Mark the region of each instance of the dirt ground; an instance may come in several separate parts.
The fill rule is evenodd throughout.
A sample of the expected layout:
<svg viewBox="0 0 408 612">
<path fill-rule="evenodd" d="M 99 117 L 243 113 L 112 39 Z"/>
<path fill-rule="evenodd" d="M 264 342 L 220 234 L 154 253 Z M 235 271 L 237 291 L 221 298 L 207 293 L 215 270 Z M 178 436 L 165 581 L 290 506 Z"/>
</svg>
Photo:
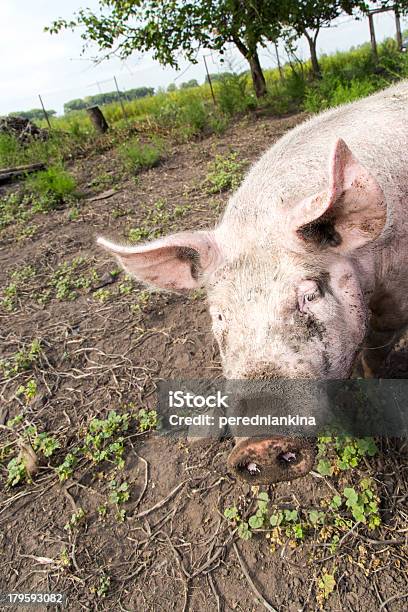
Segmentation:
<svg viewBox="0 0 408 612">
<path fill-rule="evenodd" d="M 130 498 L 121 507 L 127 515 L 120 518 L 109 501 L 108 478 L 115 469 L 112 463 L 81 460 L 72 475 L 61 483 L 54 469 L 80 440 L 91 419 L 106 417 L 109 410 L 120 412 L 154 407 L 154 389 L 159 379 L 216 377 L 221 375 L 219 356 L 211 334 L 204 296 L 199 292 L 187 297 L 162 293 L 147 294 L 137 283 L 132 287 L 122 274 L 112 276 L 116 263 L 94 244 L 97 234 L 124 239 L 130 229 L 146 224 L 153 233 L 212 226 L 219 215 L 229 194 L 209 195 L 203 187 L 209 161 L 233 148 L 244 162 L 251 163 L 279 137 L 304 117 L 294 116 L 281 119 L 255 115 L 241 119 L 223 134 L 175 147 L 158 167 L 141 173 L 137 181 L 123 172 L 114 150 L 104 150 L 71 164 L 82 194 L 75 215 L 66 208 L 36 216 L 25 234 L 20 225 L 10 225 L 0 233 L 0 287 L 6 287 L 13 272 L 32 265 L 36 274 L 19 283 L 14 311 L 0 310 L 0 357 L 7 361 L 38 338 L 41 348 L 39 358 L 26 370 L 5 377 L 0 368 L 0 425 L 22 412 L 26 422 L 55 436 L 62 446 L 41 463 L 32 483 L 2 488 L 0 495 L 0 592 L 64 592 L 68 599 L 68 610 L 191 611 L 198 612 L 229 610 L 246 612 L 266 609 L 290 612 L 316 610 L 365 612 L 370 610 L 402 611 L 407 609 L 407 461 L 391 441 L 382 441 L 380 455 L 364 461 L 358 476 L 370 475 L 375 481 L 380 499 L 382 526 L 370 532 L 362 525 L 346 532 L 335 552 L 313 534 L 297 546 L 286 539 L 274 544 L 261 532 L 244 542 L 224 517 L 224 508 L 235 504 L 245 514 L 254 502 L 250 486 L 236 482 L 226 471 L 226 460 L 232 441 L 189 444 L 184 440 L 169 440 L 131 425 L 125 436 L 124 468 L 115 471 L 117 480 L 129 483 Z M 314 472 L 303 479 L 266 488 L 272 503 L 286 507 L 314 507 L 338 486 L 341 477 L 325 478 Z M 81 257 L 72 275 L 89 278 L 88 286 L 74 290 L 73 299 L 58 299 L 50 279 L 60 265 Z M 404 344 L 396 348 L 384 376 L 405 378 L 408 362 Z M 8 461 L 13 457 L 13 434 L 5 428 L 0 432 L 2 448 L 0 476 L 5 486 Z M 335 588 L 327 599 L 319 599 L 319 580 L 325 571 L 335 575 Z M 38 386 L 35 396 L 26 401 L 15 392 L 34 375 Z M 85 515 L 72 529 L 63 528 L 81 508 Z M 103 517 L 98 509 L 101 505 L 108 509 Z"/>
</svg>

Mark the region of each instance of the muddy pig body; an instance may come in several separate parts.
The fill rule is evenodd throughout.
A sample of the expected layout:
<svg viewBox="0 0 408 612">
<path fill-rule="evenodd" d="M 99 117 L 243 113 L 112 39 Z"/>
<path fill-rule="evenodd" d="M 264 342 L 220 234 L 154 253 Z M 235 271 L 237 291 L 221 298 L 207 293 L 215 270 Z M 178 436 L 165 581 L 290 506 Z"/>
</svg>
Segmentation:
<svg viewBox="0 0 408 612">
<path fill-rule="evenodd" d="M 220 223 L 214 230 L 178 233 L 142 246 L 122 246 L 103 239 L 98 242 L 116 256 L 125 269 L 140 280 L 157 287 L 178 291 L 204 286 L 207 292 L 214 333 L 219 345 L 225 376 L 231 379 L 264 379 L 287 378 L 339 379 L 349 377 L 356 359 L 363 347 L 378 346 L 382 349 L 368 351 L 365 366 L 367 370 L 383 358 L 393 339 L 408 324 L 408 118 L 408 82 L 402 83 L 362 100 L 322 113 L 292 130 L 271 147 L 251 169 L 240 187 L 231 198 Z M 262 440 L 239 439 L 230 457 L 229 466 L 237 475 L 254 482 L 270 482 L 298 477 L 307 472 L 313 463 L 313 449 L 302 439 L 266 438 Z"/>
</svg>

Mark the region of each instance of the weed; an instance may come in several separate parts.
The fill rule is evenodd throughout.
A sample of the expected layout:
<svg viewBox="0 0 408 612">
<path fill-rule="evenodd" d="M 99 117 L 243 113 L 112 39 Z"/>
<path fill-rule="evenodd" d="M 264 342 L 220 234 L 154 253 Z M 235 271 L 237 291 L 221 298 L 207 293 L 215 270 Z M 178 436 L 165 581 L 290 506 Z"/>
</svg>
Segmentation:
<svg viewBox="0 0 408 612">
<path fill-rule="evenodd" d="M 37 394 L 38 389 L 37 388 L 37 384 L 35 379 L 31 379 L 24 385 L 20 385 L 15 393 L 17 397 L 23 396 L 25 404 L 27 404 L 33 399 L 34 399 Z"/>
<path fill-rule="evenodd" d="M 106 517 L 108 509 L 106 505 L 104 504 L 102 504 L 97 507 L 97 511 L 99 515 L 100 518 L 103 519 Z"/>
<path fill-rule="evenodd" d="M 107 289 L 99 288 L 101 289 L 96 290 L 93 295 L 96 300 L 102 303 L 106 302 L 111 296 L 111 292 Z"/>
<path fill-rule="evenodd" d="M 24 283 L 35 276 L 35 270 L 31 265 L 27 265 L 13 272 L 10 277 L 11 278 L 11 282 L 3 288 L 3 296 L 0 303 L 3 309 L 9 312 L 14 311 L 17 305 L 19 290 Z"/>
<path fill-rule="evenodd" d="M 103 574 L 99 579 L 99 580 L 96 586 L 91 588 L 91 592 L 92 592 L 96 593 L 98 597 L 105 598 L 109 590 L 111 582 L 111 580 L 109 576 L 105 574 Z"/>
<path fill-rule="evenodd" d="M 318 582 L 318 586 L 319 592 L 317 596 L 318 602 L 323 603 L 324 600 L 328 598 L 333 591 L 336 585 L 336 583 L 334 575 L 328 573 L 324 570 L 322 573 L 320 578 Z"/>
<path fill-rule="evenodd" d="M 34 174 L 26 179 L 26 190 L 34 201 L 33 208 L 34 212 L 47 212 L 56 208 L 70 196 L 72 195 L 76 187 L 76 182 L 74 178 L 60 166 L 56 165 L 50 167 L 46 170 Z"/>
<path fill-rule="evenodd" d="M 215 159 L 211 161 L 208 167 L 208 172 L 205 181 L 208 193 L 213 194 L 222 192 L 228 190 L 235 190 L 239 185 L 242 179 L 244 162 L 237 160 L 238 153 L 232 152 L 226 156 L 220 155 L 216 155 Z"/>
<path fill-rule="evenodd" d="M 76 466 L 78 462 L 78 449 L 76 449 L 65 456 L 64 460 L 56 469 L 57 474 L 61 482 L 63 482 L 71 477 Z"/>
<path fill-rule="evenodd" d="M 127 502 L 130 498 L 129 485 L 126 481 L 120 484 L 114 479 L 109 482 L 110 490 L 109 500 L 112 504 L 116 504 L 118 506 L 123 504 Z"/>
<path fill-rule="evenodd" d="M 23 348 L 17 352 L 8 360 L 4 360 L 0 361 L 0 367 L 3 371 L 5 378 L 9 378 L 17 374 L 30 369 L 39 361 L 42 352 L 39 340 L 34 339 L 28 347 Z"/>
<path fill-rule="evenodd" d="M 157 428 L 157 410 L 152 410 L 140 409 L 138 415 L 138 427 L 139 431 L 143 432 L 149 430 Z"/>
<path fill-rule="evenodd" d="M 133 291 L 134 287 L 134 283 L 132 277 L 128 275 L 125 275 L 123 281 L 119 284 L 118 289 L 119 294 L 122 295 L 127 295 L 131 293 Z"/>
<path fill-rule="evenodd" d="M 159 148 L 152 144 L 145 144 L 136 139 L 133 139 L 120 147 L 119 154 L 125 167 L 129 172 L 136 173 L 144 169 L 152 168 L 158 164 L 162 158 L 162 154 Z"/>
<path fill-rule="evenodd" d="M 372 457 L 379 451 L 372 437 L 358 438 L 354 438 L 347 436 L 321 436 L 318 440 L 317 471 L 324 476 L 330 476 L 340 471 L 345 471 L 357 467 L 365 456 Z M 326 456 L 328 452 L 331 454 L 330 459 Z M 329 452 L 329 443 L 332 449 Z"/>
<path fill-rule="evenodd" d="M 84 509 L 80 507 L 76 512 L 72 514 L 68 522 L 64 525 L 64 530 L 69 531 L 73 531 L 78 528 L 78 526 L 84 519 L 86 515 L 86 514 Z"/>
<path fill-rule="evenodd" d="M 14 458 L 8 463 L 7 468 L 7 486 L 12 487 L 26 480 L 30 482 L 27 472 L 25 464 L 22 458 L 19 456 Z"/>
<path fill-rule="evenodd" d="M 79 274 L 79 269 L 82 267 L 86 260 L 82 257 L 78 257 L 69 262 L 62 262 L 52 276 L 51 285 L 56 289 L 56 298 L 61 301 L 66 300 L 75 300 L 78 296 L 78 290 L 90 287 L 93 280 L 97 280 L 98 276 L 95 270 L 91 270 L 88 274 Z"/>
<path fill-rule="evenodd" d="M 71 208 L 68 213 L 68 220 L 71 221 L 76 221 L 79 217 L 80 212 L 79 211 L 78 207 L 75 207 L 75 206 Z"/>
</svg>

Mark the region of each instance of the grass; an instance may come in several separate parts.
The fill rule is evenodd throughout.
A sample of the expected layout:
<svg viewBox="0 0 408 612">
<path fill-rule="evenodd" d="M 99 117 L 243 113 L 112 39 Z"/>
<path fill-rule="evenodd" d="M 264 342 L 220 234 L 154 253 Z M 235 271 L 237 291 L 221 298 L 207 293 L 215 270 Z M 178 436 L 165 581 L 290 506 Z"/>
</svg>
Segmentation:
<svg viewBox="0 0 408 612">
<path fill-rule="evenodd" d="M 126 169 L 134 175 L 144 169 L 148 169 L 158 165 L 163 156 L 161 150 L 158 145 L 141 143 L 138 139 L 135 138 L 119 147 L 119 154 Z"/>
<path fill-rule="evenodd" d="M 51 166 L 47 169 L 28 176 L 25 182 L 25 188 L 33 201 L 33 208 L 34 212 L 46 212 L 56 208 L 74 194 L 76 187 L 76 181 L 61 165 Z"/>
<path fill-rule="evenodd" d="M 237 152 L 232 151 L 226 155 L 216 155 L 214 159 L 208 164 L 208 172 L 205 181 L 208 193 L 213 194 L 220 193 L 229 190 L 235 190 L 239 185 L 243 177 L 243 169 L 245 165 L 245 162 L 239 160 Z"/>
<path fill-rule="evenodd" d="M 33 141 L 27 145 L 22 144 L 12 137 L 0 133 L 0 167 L 43 161 L 55 166 L 91 148 L 119 146 L 119 155 L 128 169 L 133 172 L 156 165 L 162 156 L 162 147 L 153 142 L 146 145 L 133 136 L 135 132 L 168 138 L 178 143 L 212 133 L 223 133 L 233 117 L 261 107 L 276 115 L 303 110 L 314 113 L 367 95 L 385 87 L 395 81 L 408 76 L 408 54 L 399 53 L 394 39 L 388 39 L 378 45 L 379 63 L 375 66 L 368 43 L 346 51 L 320 57 L 322 77 L 319 81 L 311 80 L 310 61 L 283 66 L 282 74 L 276 69 L 264 70 L 268 91 L 267 97 L 256 101 L 248 71 L 241 74 L 228 74 L 213 84 L 216 101 L 214 105 L 208 83 L 189 89 L 179 89 L 125 102 L 126 120 L 119 104 L 114 102 L 102 108 L 111 129 L 104 137 L 95 134 L 85 111 L 78 111 L 52 119 L 53 128 L 47 141 Z M 43 121 L 37 121 L 43 127 Z"/>
</svg>

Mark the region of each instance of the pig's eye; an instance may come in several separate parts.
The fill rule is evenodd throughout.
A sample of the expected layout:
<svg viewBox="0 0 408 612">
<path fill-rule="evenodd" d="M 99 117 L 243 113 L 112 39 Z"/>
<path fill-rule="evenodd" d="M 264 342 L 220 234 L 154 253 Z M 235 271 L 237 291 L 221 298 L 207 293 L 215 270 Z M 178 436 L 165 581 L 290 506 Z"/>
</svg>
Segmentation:
<svg viewBox="0 0 408 612">
<path fill-rule="evenodd" d="M 319 298 L 321 294 L 318 286 L 315 281 L 308 280 L 302 282 L 298 290 L 298 308 L 301 313 L 307 312 L 309 304 L 315 301 Z"/>
</svg>

